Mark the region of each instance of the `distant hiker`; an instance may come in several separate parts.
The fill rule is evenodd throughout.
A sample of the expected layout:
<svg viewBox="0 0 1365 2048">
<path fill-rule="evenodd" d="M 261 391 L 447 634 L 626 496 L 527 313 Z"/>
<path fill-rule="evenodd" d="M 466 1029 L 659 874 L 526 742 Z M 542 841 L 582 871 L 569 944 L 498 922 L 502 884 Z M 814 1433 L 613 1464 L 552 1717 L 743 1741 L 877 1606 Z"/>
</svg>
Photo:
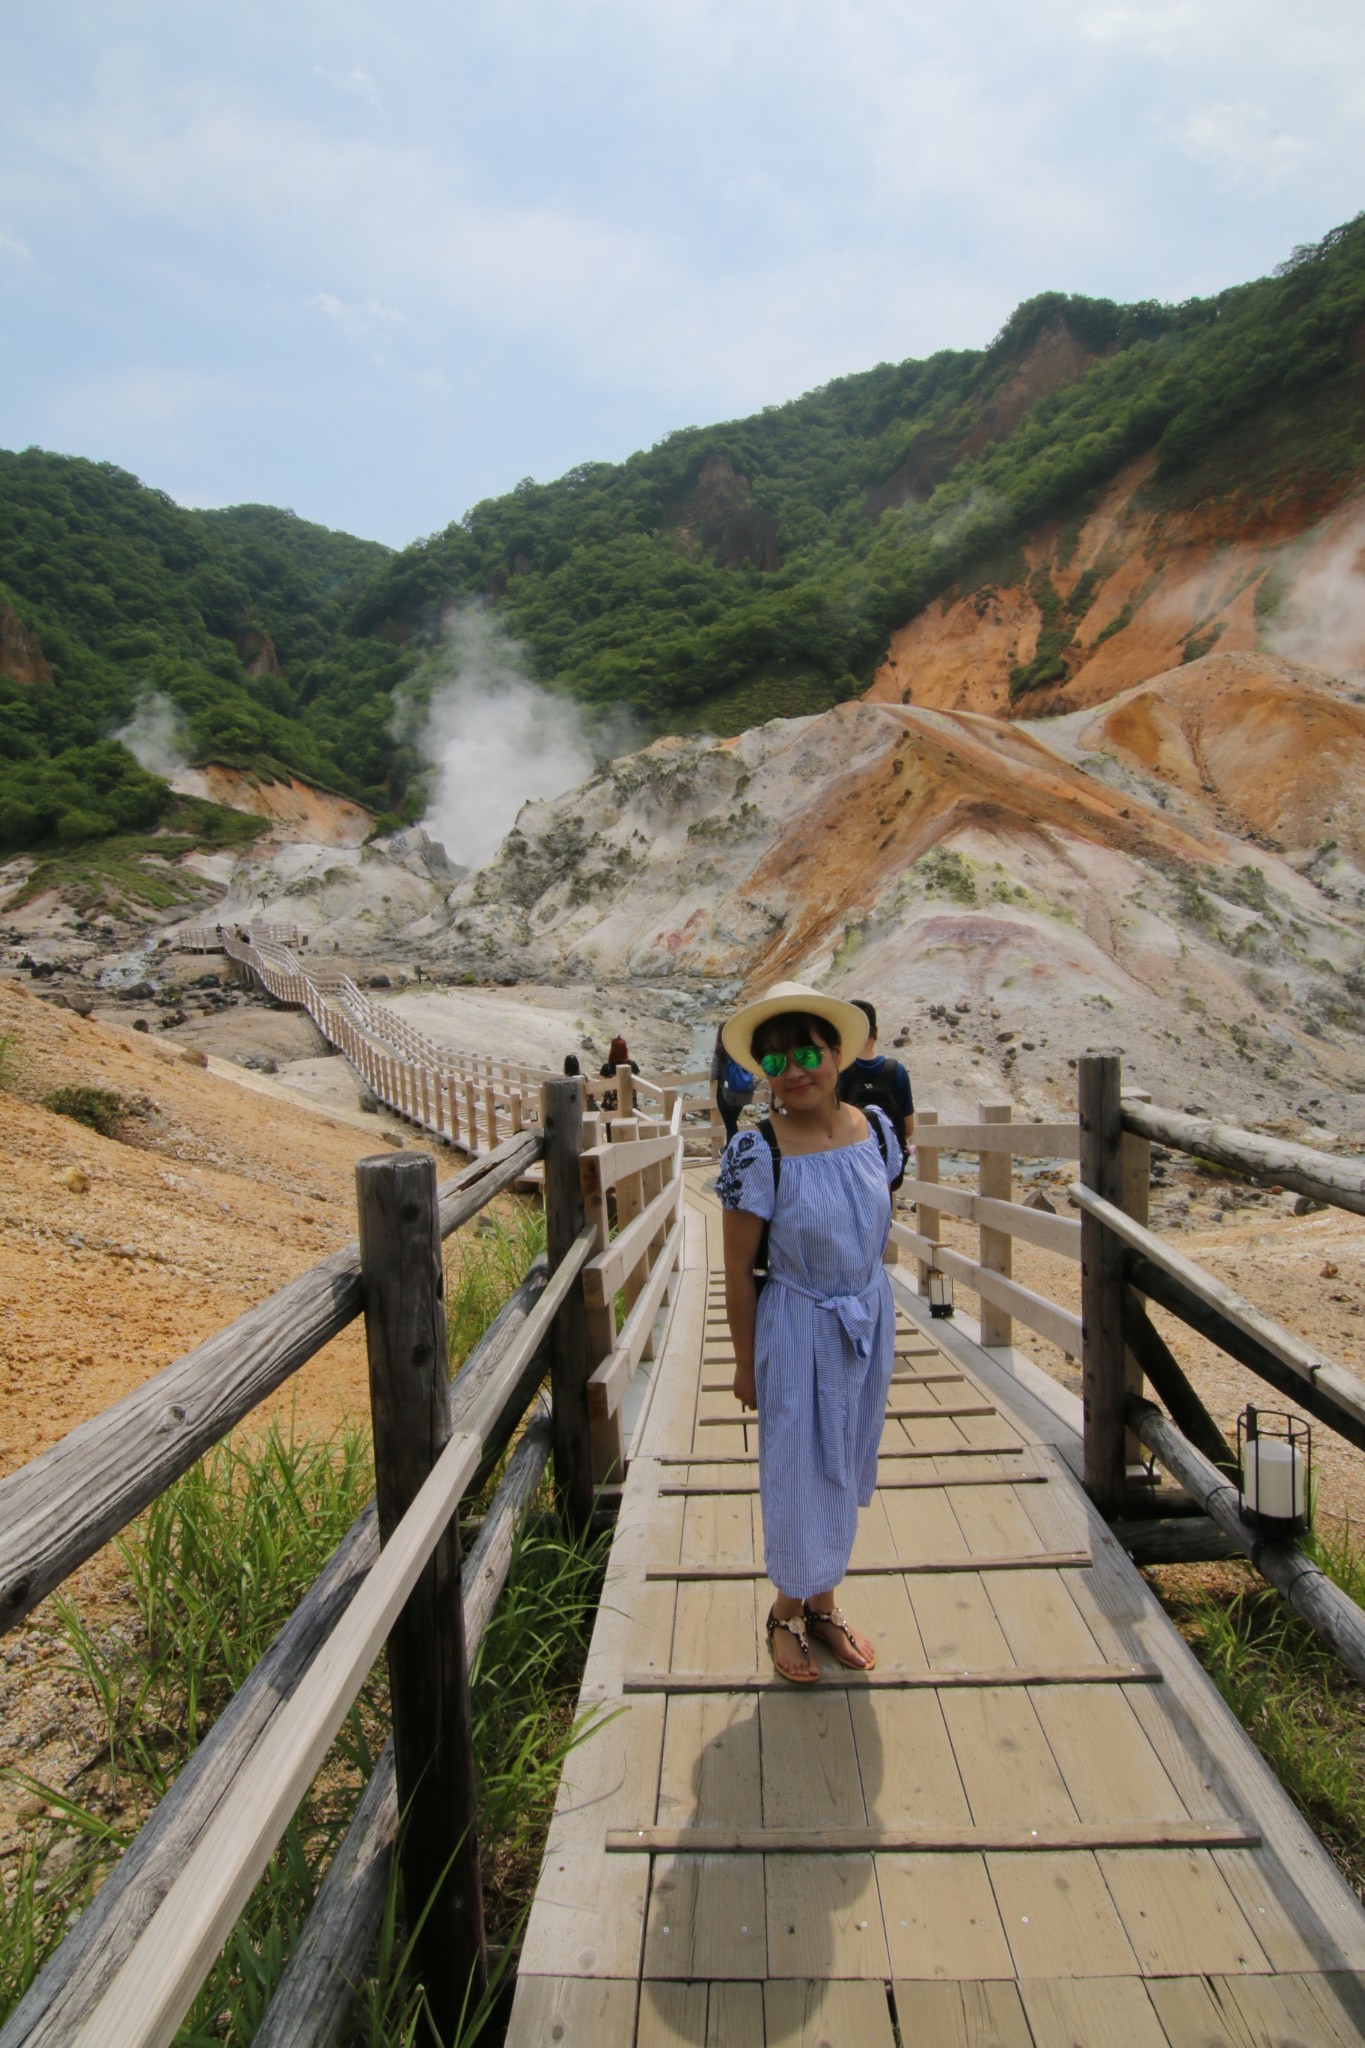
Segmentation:
<svg viewBox="0 0 1365 2048">
<path fill-rule="evenodd" d="M 630 1058 L 626 1041 L 619 1035 L 612 1038 L 607 1060 L 599 1070 L 602 1078 L 614 1080 L 617 1068 L 621 1066 L 628 1066 L 633 1075 L 640 1071 L 637 1062 Z M 615 1110 L 617 1106 L 617 1091 L 613 1088 L 604 1092 L 601 1099 L 601 1107 L 605 1110 Z"/>
<path fill-rule="evenodd" d="M 714 1086 L 714 1098 L 724 1126 L 727 1144 L 734 1138 L 743 1109 L 753 1103 L 758 1078 L 748 1069 L 725 1051 L 722 1026 L 717 1032 L 709 1075 Z"/>
<path fill-rule="evenodd" d="M 859 1507 L 872 1501 L 893 1362 L 895 1310 L 883 1260 L 892 1215 L 887 1185 L 902 1163 L 892 1122 L 873 1104 L 864 1112 L 840 1099 L 838 1083 L 866 1036 L 862 1011 L 796 983 L 782 983 L 732 1017 L 722 1029 L 726 1051 L 769 1081 L 776 1115 L 737 1135 L 727 1147 L 715 1187 L 722 1206 L 727 1318 L 736 1358 L 733 1391 L 743 1410 L 756 1408 L 765 1569 L 777 1593 L 766 1623 L 770 1654 L 779 1677 L 798 1685 L 819 1679 L 811 1637 L 842 1665 L 866 1672 L 877 1662 L 873 1644 L 848 1624 L 834 1601 L 856 1536 Z"/>
<path fill-rule="evenodd" d="M 890 1118 L 901 1147 L 903 1166 L 891 1183 L 893 1195 L 904 1179 L 904 1162 L 914 1135 L 914 1108 L 912 1088 L 908 1071 L 900 1061 L 877 1053 L 877 1017 L 874 1004 L 862 999 L 854 999 L 854 1006 L 867 1018 L 868 1034 L 862 1052 L 839 1076 L 839 1094 L 844 1101 L 864 1109 L 870 1104 L 879 1108 Z"/>
<path fill-rule="evenodd" d="M 576 1054 L 571 1053 L 565 1056 L 563 1067 L 563 1074 L 567 1077 L 576 1077 L 581 1075 L 581 1069 L 580 1062 Z"/>
</svg>

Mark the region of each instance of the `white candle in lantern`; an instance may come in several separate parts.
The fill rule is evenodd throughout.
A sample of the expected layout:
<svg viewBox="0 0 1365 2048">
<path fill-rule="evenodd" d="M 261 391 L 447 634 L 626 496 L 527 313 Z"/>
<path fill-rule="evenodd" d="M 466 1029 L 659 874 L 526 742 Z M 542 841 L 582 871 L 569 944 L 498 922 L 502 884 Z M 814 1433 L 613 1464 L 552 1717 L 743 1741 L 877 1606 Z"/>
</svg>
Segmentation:
<svg viewBox="0 0 1365 2048">
<path fill-rule="evenodd" d="M 1286 1520 L 1303 1518 L 1306 1513 L 1306 1472 L 1304 1458 L 1295 1446 L 1285 1441 L 1259 1435 L 1245 1444 L 1243 1450 L 1244 1503 L 1248 1509 L 1264 1516 Z"/>
</svg>

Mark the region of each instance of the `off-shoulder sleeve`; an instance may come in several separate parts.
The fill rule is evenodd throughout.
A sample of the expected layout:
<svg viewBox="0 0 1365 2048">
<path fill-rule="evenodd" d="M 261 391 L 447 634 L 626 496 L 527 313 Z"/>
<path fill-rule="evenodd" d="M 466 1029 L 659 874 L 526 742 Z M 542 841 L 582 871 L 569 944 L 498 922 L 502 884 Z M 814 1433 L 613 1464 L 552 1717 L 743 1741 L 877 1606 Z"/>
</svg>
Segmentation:
<svg viewBox="0 0 1365 2048">
<path fill-rule="evenodd" d="M 896 1178 L 905 1162 L 905 1154 L 895 1127 L 884 1111 L 874 1104 L 863 1105 L 864 1114 L 870 1121 L 875 1118 L 885 1140 L 885 1167 L 888 1184 Z"/>
<path fill-rule="evenodd" d="M 715 1190 L 724 1208 L 748 1212 L 767 1220 L 773 1213 L 775 1197 L 772 1154 L 766 1141 L 754 1129 L 743 1129 L 731 1140 L 722 1156 Z"/>
</svg>

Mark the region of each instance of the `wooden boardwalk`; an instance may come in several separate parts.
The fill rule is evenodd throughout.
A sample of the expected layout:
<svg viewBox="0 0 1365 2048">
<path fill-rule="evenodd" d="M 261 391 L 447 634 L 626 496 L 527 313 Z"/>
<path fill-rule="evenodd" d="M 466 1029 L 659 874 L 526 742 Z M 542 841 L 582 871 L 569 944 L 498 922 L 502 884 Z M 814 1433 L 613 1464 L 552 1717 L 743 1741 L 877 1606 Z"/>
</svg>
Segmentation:
<svg viewBox="0 0 1365 2048">
<path fill-rule="evenodd" d="M 766 1608 L 753 1424 L 737 1420 L 722 1296 L 719 1207 L 690 1175 L 680 1295 L 631 1462 L 581 1699 L 600 1721 L 568 1760 L 521 1964 L 508 2048 L 673 2048 L 818 2048 L 1207 2048 L 1323 2048 L 1365 2041 L 1365 1915 L 1076 1485 L 1052 1410 L 958 1341 L 942 1343 L 902 1307 L 878 1491 L 862 1522 L 843 1605 L 878 1640 L 879 1668 L 870 1683 L 821 1656 L 822 1683 L 802 1692 L 773 1678 L 762 1631 Z"/>
</svg>

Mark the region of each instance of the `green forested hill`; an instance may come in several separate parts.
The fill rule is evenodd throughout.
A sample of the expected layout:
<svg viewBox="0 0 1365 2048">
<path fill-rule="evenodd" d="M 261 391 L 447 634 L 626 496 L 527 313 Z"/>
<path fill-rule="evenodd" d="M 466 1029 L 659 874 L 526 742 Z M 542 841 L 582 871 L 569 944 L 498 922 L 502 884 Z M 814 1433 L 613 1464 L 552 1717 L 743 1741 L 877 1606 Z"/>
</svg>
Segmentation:
<svg viewBox="0 0 1365 2048">
<path fill-rule="evenodd" d="M 1273 490 L 1258 457 L 1257 419 L 1274 414 L 1296 487 L 1365 471 L 1365 215 L 1295 255 L 1273 277 L 1173 308 L 1046 295 L 1022 305 L 990 347 L 875 368 L 743 421 L 679 432 L 621 465 L 588 464 L 549 485 L 529 481 L 398 554 L 261 507 L 190 513 L 116 469 L 32 451 L 0 457 L 0 599 L 37 640 L 53 679 L 0 680 L 0 844 L 28 844 L 149 823 L 162 790 L 105 740 L 145 690 L 162 691 L 185 711 L 192 757 L 283 764 L 398 814 L 420 805 L 420 764 L 392 719 L 395 686 L 419 702 L 437 673 L 442 611 L 465 598 L 494 601 L 541 679 L 600 707 L 628 707 L 649 731 L 702 723 L 727 731 L 775 713 L 817 709 L 866 686 L 892 632 L 949 585 L 982 576 L 1046 517 L 1075 514 L 1134 455 L 1157 450 L 1155 489 L 1178 499 L 1209 487 Z"/>
</svg>

